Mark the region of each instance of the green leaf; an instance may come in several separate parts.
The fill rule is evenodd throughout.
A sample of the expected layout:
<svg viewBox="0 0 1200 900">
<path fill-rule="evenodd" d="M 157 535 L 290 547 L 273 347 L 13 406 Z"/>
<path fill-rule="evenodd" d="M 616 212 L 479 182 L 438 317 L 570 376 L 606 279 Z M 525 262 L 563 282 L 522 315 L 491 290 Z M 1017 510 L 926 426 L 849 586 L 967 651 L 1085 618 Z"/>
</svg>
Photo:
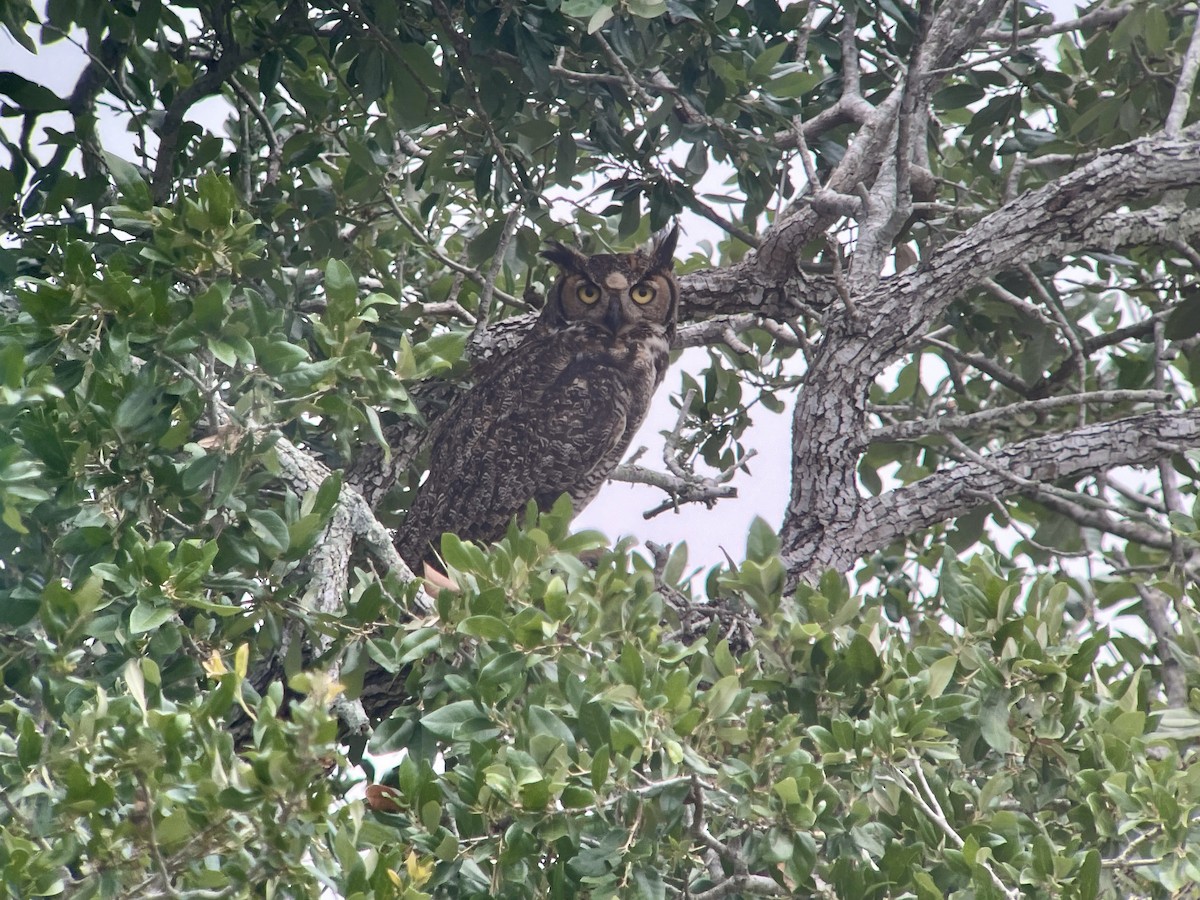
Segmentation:
<svg viewBox="0 0 1200 900">
<path fill-rule="evenodd" d="M 23 112 L 37 114 L 68 109 L 68 103 L 47 87 L 31 81 L 11 71 L 0 72 L 0 93 L 11 98 Z"/>
<path fill-rule="evenodd" d="M 587 29 L 588 34 L 594 34 L 604 27 L 614 15 L 614 11 L 613 6 L 603 5 L 593 13 L 588 22 Z"/>
<path fill-rule="evenodd" d="M 325 522 L 325 517 L 310 513 L 288 523 L 288 551 L 286 555 L 288 559 L 300 559 L 311 550 L 316 540 L 324 530 Z"/>
<path fill-rule="evenodd" d="M 461 620 L 457 629 L 458 633 L 483 638 L 489 640 L 502 640 L 512 643 L 515 639 L 512 629 L 502 620 L 496 617 L 487 615 L 474 615 Z"/>
<path fill-rule="evenodd" d="M 955 622 L 969 628 L 978 618 L 988 618 L 991 611 L 987 598 L 977 586 L 970 582 L 951 549 L 947 546 L 944 550 L 940 578 L 940 589 L 945 602 L 946 612 Z"/>
<path fill-rule="evenodd" d="M 484 740 L 499 733 L 481 708 L 473 700 L 463 700 L 450 703 L 421 717 L 420 721 L 422 726 L 434 735 L 450 740 Z"/>
<path fill-rule="evenodd" d="M 796 779 L 792 776 L 788 776 L 775 783 L 772 787 L 773 792 L 778 795 L 785 805 L 794 805 L 799 804 L 801 800 Z"/>
<path fill-rule="evenodd" d="M 138 168 L 120 157 L 106 151 L 102 151 L 102 156 L 109 171 L 127 203 L 134 209 L 143 210 L 151 209 L 152 201 L 150 188 Z"/>
<path fill-rule="evenodd" d="M 434 90 L 440 89 L 442 81 L 441 69 L 425 46 L 415 43 L 402 43 L 397 48 L 398 56 L 427 89 Z"/>
<path fill-rule="evenodd" d="M 202 293 L 193 300 L 192 319 L 200 330 L 210 333 L 216 333 L 219 329 L 225 318 L 228 301 L 231 294 L 232 286 L 227 282 L 220 282 Z"/>
<path fill-rule="evenodd" d="M 480 264 L 489 261 L 495 256 L 506 225 L 506 221 L 498 221 L 490 224 L 469 241 L 467 249 L 470 260 L 476 264 Z"/>
<path fill-rule="evenodd" d="M 284 55 L 276 49 L 269 49 L 260 58 L 258 70 L 258 84 L 260 93 L 267 98 L 272 95 L 283 71 Z"/>
<path fill-rule="evenodd" d="M 144 384 L 136 387 L 127 394 L 117 407 L 113 421 L 114 427 L 130 440 L 136 439 L 142 429 L 157 412 L 161 396 L 158 390 L 150 385 Z"/>
<path fill-rule="evenodd" d="M 560 800 L 564 808 L 571 809 L 584 809 L 592 806 L 595 802 L 595 795 L 592 791 L 585 788 L 573 785 L 568 785 L 561 791 Z"/>
<path fill-rule="evenodd" d="M 992 691 L 981 708 L 979 723 L 982 735 L 987 744 L 999 753 L 1006 754 L 1013 752 L 1014 740 L 1009 727 L 1009 702 L 1007 693 L 1002 691 Z"/>
<path fill-rule="evenodd" d="M 626 0 L 627 7 L 632 14 L 642 18 L 655 18 L 666 13 L 668 8 L 665 0 Z"/>
<path fill-rule="evenodd" d="M 1183 340 L 1200 333 L 1200 294 L 1196 294 L 1185 299 L 1173 310 L 1167 318 L 1164 329 L 1164 336 L 1170 340 Z"/>
<path fill-rule="evenodd" d="M 878 679 L 883 672 L 883 666 L 874 647 L 868 639 L 859 634 L 855 634 L 844 655 L 845 661 L 856 680 L 863 686 L 869 685 Z"/>
<path fill-rule="evenodd" d="M 255 348 L 257 358 L 263 369 L 269 375 L 278 376 L 295 369 L 310 358 L 307 351 L 301 346 L 282 340 L 278 340 L 267 343 L 259 343 Z"/>
<path fill-rule="evenodd" d="M 957 658 L 951 654 L 932 663 L 927 669 L 928 679 L 927 695 L 931 698 L 937 698 L 941 696 L 952 678 L 957 666 Z"/>
<path fill-rule="evenodd" d="M 267 509 L 258 509 L 250 511 L 247 517 L 251 530 L 261 543 L 264 549 L 272 556 L 281 556 L 288 548 L 290 541 L 289 529 L 285 521 L 276 513 Z"/>
<path fill-rule="evenodd" d="M 579 715 L 579 725 L 583 736 L 589 745 L 596 751 L 608 745 L 611 740 L 611 727 L 609 713 L 598 702 L 586 702 L 580 706 Z"/>
<path fill-rule="evenodd" d="M 590 774 L 592 787 L 595 792 L 601 792 L 607 781 L 610 763 L 610 748 L 606 745 L 596 750 L 593 754 L 593 760 Z"/>
<path fill-rule="evenodd" d="M 746 552 L 746 559 L 755 562 L 764 562 L 776 554 L 780 546 L 780 539 L 774 528 L 763 518 L 756 516 L 751 523 L 747 539 Z"/>
<path fill-rule="evenodd" d="M 340 324 L 345 323 L 356 311 L 356 301 L 358 293 L 358 285 L 349 267 L 339 259 L 331 259 L 326 263 L 325 276 L 325 288 L 328 299 L 327 313 L 331 323 Z"/>
<path fill-rule="evenodd" d="M 715 720 L 721 718 L 731 709 L 741 690 L 739 678 L 735 675 L 729 675 L 718 680 L 713 686 L 702 698 L 702 703 L 707 709 L 710 718 Z"/>
<path fill-rule="evenodd" d="M 790 99 L 799 97 L 809 93 L 824 82 L 825 76 L 818 73 L 813 73 L 801 70 L 794 70 L 786 73 L 772 79 L 766 86 L 766 90 L 775 97 L 782 99 Z"/>
<path fill-rule="evenodd" d="M 1166 52 L 1169 41 L 1170 27 L 1165 12 L 1159 7 L 1155 5 L 1148 5 L 1145 9 L 1145 15 L 1142 34 L 1150 55 L 1156 57 L 1162 57 Z"/>
<path fill-rule="evenodd" d="M 156 606 L 140 600 L 130 613 L 129 629 L 131 634 L 137 635 L 158 629 L 161 625 L 174 616 L 175 610 L 169 606 Z"/>
<path fill-rule="evenodd" d="M 529 723 L 532 735 L 539 736 L 547 735 L 555 738 L 573 754 L 576 748 L 575 737 L 565 723 L 552 711 L 536 704 L 531 704 L 528 710 Z"/>
<path fill-rule="evenodd" d="M 1075 888 L 1074 897 L 1078 900 L 1095 900 L 1099 893 L 1099 887 L 1101 867 L 1101 859 L 1099 851 L 1094 848 L 1086 852 L 1083 862 L 1075 878 L 1074 884 Z"/>
<path fill-rule="evenodd" d="M 790 45 L 786 40 L 778 40 L 777 42 L 766 48 L 760 53 L 751 66 L 749 73 L 753 80 L 760 81 L 772 72 Z"/>
<path fill-rule="evenodd" d="M 333 510 L 339 498 L 342 484 L 342 472 L 335 471 L 323 480 L 315 495 L 311 510 L 314 514 L 324 517 L 329 515 Z"/>
<path fill-rule="evenodd" d="M 1181 741 L 1193 741 L 1200 737 L 1200 714 L 1190 709 L 1178 709 L 1172 708 L 1163 710 L 1160 714 L 1157 727 L 1152 734 L 1157 738 Z"/>
<path fill-rule="evenodd" d="M 913 874 L 913 880 L 916 891 L 917 900 L 944 900 L 944 894 L 940 891 L 932 878 L 926 872 L 915 871 Z"/>
<path fill-rule="evenodd" d="M 215 454 L 206 454 L 195 459 L 187 465 L 181 476 L 181 485 L 184 491 L 190 494 L 195 492 L 207 483 L 215 475 L 221 464 L 221 457 Z"/>
</svg>

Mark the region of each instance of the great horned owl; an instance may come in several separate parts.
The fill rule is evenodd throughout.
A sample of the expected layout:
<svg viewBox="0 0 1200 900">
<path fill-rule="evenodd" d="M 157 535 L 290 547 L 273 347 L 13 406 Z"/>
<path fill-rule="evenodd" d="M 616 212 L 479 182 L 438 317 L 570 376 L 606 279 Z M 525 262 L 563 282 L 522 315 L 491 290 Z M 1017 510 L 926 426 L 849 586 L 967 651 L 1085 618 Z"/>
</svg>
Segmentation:
<svg viewBox="0 0 1200 900">
<path fill-rule="evenodd" d="M 576 512 L 590 502 L 623 455 L 645 417 L 654 391 L 664 378 L 676 323 L 678 288 L 672 269 L 678 229 L 674 227 L 654 239 L 649 248 L 630 253 L 589 255 L 555 242 L 541 253 L 561 271 L 529 336 L 512 352 L 486 367 L 476 385 L 457 399 L 437 421 L 430 436 L 430 472 L 416 495 L 395 543 L 401 555 L 420 575 L 425 563 L 433 563 L 442 533 L 451 532 L 466 540 L 493 542 L 532 498 L 543 511 L 567 492 Z"/>
</svg>

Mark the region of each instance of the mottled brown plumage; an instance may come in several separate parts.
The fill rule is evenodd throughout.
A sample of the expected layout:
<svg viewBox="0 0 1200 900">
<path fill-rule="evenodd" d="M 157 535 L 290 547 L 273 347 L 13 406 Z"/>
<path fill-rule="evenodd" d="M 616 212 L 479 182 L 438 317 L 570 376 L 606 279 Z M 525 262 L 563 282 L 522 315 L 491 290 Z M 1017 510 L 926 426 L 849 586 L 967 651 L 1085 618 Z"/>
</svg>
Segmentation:
<svg viewBox="0 0 1200 900">
<path fill-rule="evenodd" d="M 485 369 L 476 385 L 464 394 L 438 419 L 430 438 L 430 468 L 396 540 L 400 555 L 420 574 L 425 562 L 435 563 L 441 535 L 450 531 L 467 540 L 490 542 L 500 538 L 512 518 L 532 499 L 545 511 L 564 493 L 569 494 L 576 513 L 592 499 L 622 457 L 647 412 L 652 395 L 664 377 L 676 319 L 679 289 L 672 273 L 677 227 L 655 239 L 648 251 L 590 256 L 560 244 L 551 244 L 542 254 L 561 269 L 537 323 L 519 347 Z"/>
</svg>

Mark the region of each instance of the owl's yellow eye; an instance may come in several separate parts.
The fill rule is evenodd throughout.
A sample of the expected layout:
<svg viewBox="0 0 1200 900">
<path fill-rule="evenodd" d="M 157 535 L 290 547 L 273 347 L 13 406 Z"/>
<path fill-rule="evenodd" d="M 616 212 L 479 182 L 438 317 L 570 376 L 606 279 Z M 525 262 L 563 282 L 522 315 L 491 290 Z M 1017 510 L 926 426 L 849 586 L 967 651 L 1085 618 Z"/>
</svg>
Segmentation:
<svg viewBox="0 0 1200 900">
<path fill-rule="evenodd" d="M 639 304 L 646 304 L 653 300 L 656 294 L 655 287 L 646 283 L 639 283 L 632 288 L 630 295 L 635 302 Z"/>
<path fill-rule="evenodd" d="M 578 299 L 582 302 L 589 305 L 597 302 L 601 295 L 600 289 L 594 285 L 589 283 L 579 284 L 576 292 Z"/>
</svg>

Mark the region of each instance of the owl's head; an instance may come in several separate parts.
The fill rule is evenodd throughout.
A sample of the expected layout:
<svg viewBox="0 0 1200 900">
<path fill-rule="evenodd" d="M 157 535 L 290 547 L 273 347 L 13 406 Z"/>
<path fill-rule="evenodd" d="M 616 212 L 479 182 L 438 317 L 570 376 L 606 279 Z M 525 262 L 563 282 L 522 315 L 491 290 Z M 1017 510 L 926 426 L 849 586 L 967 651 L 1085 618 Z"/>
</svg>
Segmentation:
<svg viewBox="0 0 1200 900">
<path fill-rule="evenodd" d="M 557 242 L 550 242 L 541 255 L 558 266 L 561 274 L 549 294 L 542 318 L 544 324 L 555 327 L 584 323 L 603 329 L 614 337 L 625 336 L 642 326 L 652 325 L 669 340 L 673 339 L 678 305 L 678 286 L 673 274 L 673 256 L 678 237 L 678 225 L 673 225 L 653 238 L 649 246 L 630 253 L 588 255 Z"/>
</svg>

